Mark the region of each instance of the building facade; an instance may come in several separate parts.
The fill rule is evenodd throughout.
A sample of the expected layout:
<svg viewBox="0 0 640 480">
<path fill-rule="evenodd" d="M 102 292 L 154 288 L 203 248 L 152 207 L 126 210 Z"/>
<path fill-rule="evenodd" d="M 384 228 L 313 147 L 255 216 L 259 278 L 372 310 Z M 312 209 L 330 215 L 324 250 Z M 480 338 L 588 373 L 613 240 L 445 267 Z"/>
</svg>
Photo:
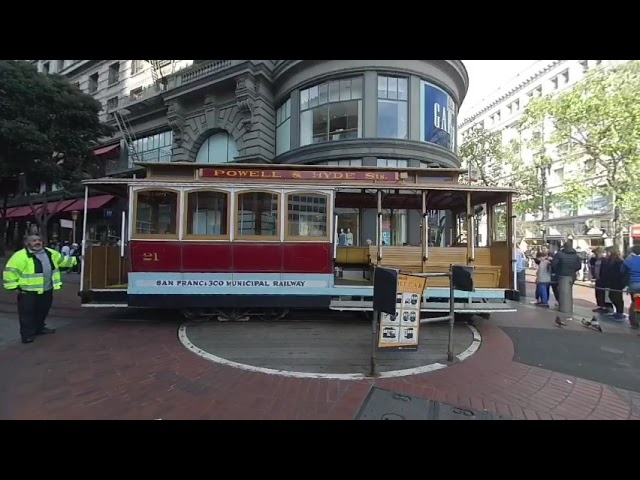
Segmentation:
<svg viewBox="0 0 640 480">
<path fill-rule="evenodd" d="M 535 153 L 528 145 L 533 135 L 537 133 L 548 139 L 551 134 L 550 128 L 545 127 L 543 132 L 518 131 L 518 123 L 527 105 L 532 99 L 561 92 L 571 88 L 577 83 L 583 80 L 589 71 L 596 68 L 602 68 L 625 61 L 595 60 L 543 60 L 535 63 L 471 108 L 459 124 L 459 142 L 470 129 L 480 125 L 491 132 L 500 131 L 504 147 L 514 140 L 519 144 L 520 161 L 527 165 L 533 165 Z M 565 238 L 572 238 L 581 249 L 610 244 L 612 235 L 611 224 L 613 213 L 609 199 L 595 194 L 578 209 L 569 204 L 552 206 L 544 226 L 540 225 L 542 215 L 528 215 L 518 219 L 521 226 L 517 231 L 519 238 L 529 243 L 541 243 L 544 229 L 547 243 L 559 245 Z M 569 144 L 553 145 L 547 152 L 554 161 L 546 174 L 547 193 L 561 193 L 565 179 L 586 179 L 586 165 L 579 152 Z M 508 180 L 509 172 L 504 171 L 504 180 Z M 486 230 L 486 226 L 481 225 L 481 230 Z"/>
<path fill-rule="evenodd" d="M 457 168 L 461 166 L 457 154 L 457 112 L 468 90 L 468 75 L 462 63 L 456 60 L 307 60 L 103 61 L 36 61 L 41 71 L 53 72 L 52 68 L 62 67 L 61 74 L 103 103 L 103 120 L 116 126 L 119 132 L 95 152 L 104 162 L 105 175 L 142 175 L 137 162 L 195 162 L 204 164 L 253 163 L 319 164 L 325 165 L 435 167 Z M 385 212 L 384 224 L 388 241 L 394 244 L 419 242 L 420 213 L 412 211 Z M 375 238 L 375 211 L 339 211 L 339 228 L 352 235 L 354 245 Z"/>
</svg>

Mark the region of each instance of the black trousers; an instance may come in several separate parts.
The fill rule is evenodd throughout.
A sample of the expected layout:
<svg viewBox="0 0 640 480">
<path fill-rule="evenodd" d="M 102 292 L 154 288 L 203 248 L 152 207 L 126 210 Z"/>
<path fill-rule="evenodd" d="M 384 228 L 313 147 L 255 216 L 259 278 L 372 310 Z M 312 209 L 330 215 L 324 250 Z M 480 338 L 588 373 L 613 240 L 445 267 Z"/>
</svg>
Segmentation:
<svg viewBox="0 0 640 480">
<path fill-rule="evenodd" d="M 596 289 L 595 294 L 596 303 L 599 308 L 606 308 L 606 292 L 605 287 L 606 289 L 605 283 L 600 280 L 596 280 L 595 285 Z"/>
<path fill-rule="evenodd" d="M 609 290 L 609 298 L 613 304 L 617 313 L 624 314 L 624 308 L 623 291 L 613 291 Z"/>
<path fill-rule="evenodd" d="M 20 292 L 18 295 L 18 312 L 20 324 L 20 333 L 23 338 L 33 337 L 44 328 L 46 318 L 52 305 L 53 295 L 53 289 L 40 294 L 29 292 Z"/>
</svg>

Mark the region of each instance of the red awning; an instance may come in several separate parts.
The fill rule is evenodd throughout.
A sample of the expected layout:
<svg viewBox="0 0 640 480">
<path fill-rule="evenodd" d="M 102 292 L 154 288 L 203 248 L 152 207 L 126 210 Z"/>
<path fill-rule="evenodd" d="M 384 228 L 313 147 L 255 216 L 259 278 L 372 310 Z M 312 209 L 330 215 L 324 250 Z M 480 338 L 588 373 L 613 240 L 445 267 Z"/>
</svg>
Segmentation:
<svg viewBox="0 0 640 480">
<path fill-rule="evenodd" d="M 114 199 L 114 195 L 99 195 L 99 196 L 88 197 L 87 208 L 88 210 L 92 210 L 101 208 L 109 202 Z M 81 212 L 84 211 L 84 198 L 73 201 L 63 210 L 68 212 L 76 210 Z"/>
<path fill-rule="evenodd" d="M 120 145 L 119 144 L 115 144 L 113 145 L 107 146 L 94 150 L 94 155 L 98 156 L 108 154 L 106 153 L 112 152 L 117 149 L 119 149 Z"/>
<path fill-rule="evenodd" d="M 32 216 L 35 214 L 39 214 L 43 204 L 36 204 L 32 209 L 30 205 L 12 208 L 7 214 L 7 218 L 18 218 Z M 59 213 L 65 210 L 66 207 L 72 204 L 76 200 L 62 200 L 64 201 L 48 202 L 47 205 L 47 213 L 52 214 Z"/>
<path fill-rule="evenodd" d="M 47 210 L 49 214 L 53 214 L 65 212 L 70 212 L 76 210 L 80 212 L 84 211 L 84 198 L 78 199 L 65 200 L 47 203 Z M 7 218 L 15 219 L 33 216 L 34 213 L 39 214 L 43 204 L 34 205 L 34 209 L 29 206 L 14 207 L 7 212 Z M 101 195 L 88 198 L 88 210 L 101 208 L 115 197 L 111 195 Z"/>
<path fill-rule="evenodd" d="M 20 206 L 22 207 L 17 207 L 7 214 L 7 218 L 19 218 L 28 216 L 32 215 L 32 211 L 30 206 Z"/>
</svg>

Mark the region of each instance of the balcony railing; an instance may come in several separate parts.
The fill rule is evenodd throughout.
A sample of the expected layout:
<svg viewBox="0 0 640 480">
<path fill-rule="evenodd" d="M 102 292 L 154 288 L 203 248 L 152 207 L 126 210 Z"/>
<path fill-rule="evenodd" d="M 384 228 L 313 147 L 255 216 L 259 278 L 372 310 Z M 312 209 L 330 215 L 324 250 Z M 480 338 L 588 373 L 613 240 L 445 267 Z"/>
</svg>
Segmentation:
<svg viewBox="0 0 640 480">
<path fill-rule="evenodd" d="M 247 61 L 245 60 L 213 60 L 207 63 L 200 63 L 180 71 L 169 78 L 168 89 L 180 87 L 197 81 L 203 78 L 214 75 Z"/>
</svg>

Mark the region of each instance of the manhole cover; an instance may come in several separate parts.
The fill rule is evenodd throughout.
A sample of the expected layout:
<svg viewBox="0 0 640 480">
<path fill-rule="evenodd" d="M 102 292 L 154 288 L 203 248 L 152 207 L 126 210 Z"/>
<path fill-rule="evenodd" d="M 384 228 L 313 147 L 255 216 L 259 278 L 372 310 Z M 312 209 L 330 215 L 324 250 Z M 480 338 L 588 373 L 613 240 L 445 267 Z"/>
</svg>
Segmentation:
<svg viewBox="0 0 640 480">
<path fill-rule="evenodd" d="M 461 408 L 427 399 L 385 390 L 374 387 L 369 394 L 355 420 L 511 420 L 499 415 L 486 412 L 480 412 L 465 408 Z"/>
</svg>

